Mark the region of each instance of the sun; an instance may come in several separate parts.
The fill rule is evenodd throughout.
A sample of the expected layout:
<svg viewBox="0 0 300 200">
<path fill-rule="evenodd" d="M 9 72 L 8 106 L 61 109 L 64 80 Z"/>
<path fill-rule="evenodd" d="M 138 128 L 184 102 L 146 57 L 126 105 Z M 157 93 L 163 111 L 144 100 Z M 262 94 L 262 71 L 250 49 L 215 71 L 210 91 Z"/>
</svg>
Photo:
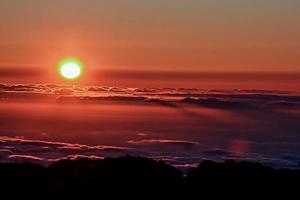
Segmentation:
<svg viewBox="0 0 300 200">
<path fill-rule="evenodd" d="M 79 66 L 75 63 L 69 62 L 71 63 L 67 63 L 63 64 L 60 70 L 61 74 L 64 78 L 71 79 L 75 79 L 79 77 L 81 73 L 81 70 Z"/>
<path fill-rule="evenodd" d="M 71 58 L 67 59 L 64 59 L 64 60 L 60 62 L 58 70 L 60 75 L 65 79 L 74 80 L 80 77 L 82 73 L 83 69 L 81 62 L 77 59 Z"/>
</svg>

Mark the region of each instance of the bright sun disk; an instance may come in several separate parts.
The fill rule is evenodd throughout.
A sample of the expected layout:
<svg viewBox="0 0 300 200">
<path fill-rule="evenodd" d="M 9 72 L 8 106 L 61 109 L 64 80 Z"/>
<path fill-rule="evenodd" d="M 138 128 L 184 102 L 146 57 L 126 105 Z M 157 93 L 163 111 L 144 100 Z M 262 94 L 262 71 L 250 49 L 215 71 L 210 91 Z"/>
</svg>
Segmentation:
<svg viewBox="0 0 300 200">
<path fill-rule="evenodd" d="M 59 71 L 62 76 L 67 79 L 74 79 L 78 78 L 81 74 L 82 72 L 81 65 L 78 63 L 74 61 L 70 61 L 66 62 L 63 62 L 60 66 L 60 67 Z"/>
</svg>

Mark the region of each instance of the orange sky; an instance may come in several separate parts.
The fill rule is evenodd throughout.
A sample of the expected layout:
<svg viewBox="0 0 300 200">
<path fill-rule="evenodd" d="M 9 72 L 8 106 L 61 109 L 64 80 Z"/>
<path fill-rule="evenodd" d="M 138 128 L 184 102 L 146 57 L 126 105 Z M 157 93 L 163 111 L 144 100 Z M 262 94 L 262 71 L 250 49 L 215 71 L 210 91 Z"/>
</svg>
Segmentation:
<svg viewBox="0 0 300 200">
<path fill-rule="evenodd" d="M 1 0 L 0 5 L 0 68 L 15 68 L 38 67 L 49 70 L 55 67 L 55 63 L 64 56 L 75 56 L 81 58 L 89 68 L 98 69 L 163 70 L 215 71 L 213 72 L 283 71 L 300 72 L 300 26 L 299 1 L 293 0 L 282 1 L 278 0 L 251 0 L 240 1 L 234 0 L 226 0 L 222 1 L 212 0 L 208 1 L 186 0 L 146 1 L 124 0 L 100 1 L 64 0 L 28 0 L 24 1 L 14 0 Z"/>
</svg>

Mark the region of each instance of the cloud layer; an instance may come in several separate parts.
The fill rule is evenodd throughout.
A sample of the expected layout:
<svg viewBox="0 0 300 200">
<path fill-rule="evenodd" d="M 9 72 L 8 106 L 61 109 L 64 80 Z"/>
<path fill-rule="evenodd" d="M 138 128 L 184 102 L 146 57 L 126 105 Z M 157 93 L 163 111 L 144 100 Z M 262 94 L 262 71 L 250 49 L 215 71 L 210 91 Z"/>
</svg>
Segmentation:
<svg viewBox="0 0 300 200">
<path fill-rule="evenodd" d="M 253 90 L 205 90 L 194 88 L 134 88 L 99 86 L 71 86 L 36 84 L 0 84 L 0 162 L 33 162 L 48 165 L 60 159 L 75 159 L 79 157 L 88 157 L 93 159 L 120 156 L 125 154 L 147 156 L 163 160 L 182 169 L 196 165 L 204 159 L 218 160 L 231 159 L 241 159 L 259 161 L 277 167 L 296 167 L 300 159 L 300 140 L 299 136 L 300 104 L 300 93 L 291 91 Z M 27 138 L 33 138 L 39 140 L 31 140 Z M 66 141 L 65 143 L 55 141 Z"/>
<path fill-rule="evenodd" d="M 97 102 L 101 101 L 130 103 L 139 104 L 151 104 L 174 107 L 188 104 L 217 109 L 252 109 L 257 107 L 262 108 L 279 109 L 296 108 L 300 108 L 300 94 L 295 92 L 287 91 L 257 90 L 203 90 L 195 88 L 129 88 L 119 87 L 97 86 L 70 86 L 43 84 L 0 84 L 0 100 L 5 101 L 17 100 L 42 101 L 75 102 Z"/>
<path fill-rule="evenodd" d="M 144 145 L 160 145 L 161 148 L 170 145 L 180 146 L 187 150 L 188 150 L 194 146 L 200 145 L 198 142 L 173 140 L 151 140 L 131 141 L 127 142 L 136 146 L 136 148 L 128 147 L 106 146 L 92 146 L 77 144 L 58 142 L 54 142 L 35 140 L 30 140 L 22 138 L 15 138 L 2 136 L 0 139 L 0 162 L 15 162 L 19 163 L 30 162 L 47 166 L 62 159 L 70 159 L 72 160 L 80 158 L 98 159 L 102 159 L 105 157 L 116 157 L 124 155 L 145 156 L 164 161 L 177 167 L 183 170 L 197 166 L 202 160 L 213 160 L 218 161 L 231 159 L 238 160 L 258 161 L 275 167 L 282 167 L 297 168 L 300 157 L 290 154 L 282 154 L 275 156 L 248 152 L 249 144 L 254 148 L 258 148 L 264 146 L 272 147 L 274 145 L 283 146 L 287 147 L 293 145 L 300 148 L 300 143 L 288 144 L 290 143 L 282 144 L 262 143 L 260 144 L 248 141 L 234 141 L 231 148 L 227 149 L 220 149 L 216 148 L 212 149 L 208 149 L 187 155 L 185 151 L 176 153 L 172 153 L 152 151 L 151 150 L 145 151 L 148 148 L 140 148 Z"/>
</svg>

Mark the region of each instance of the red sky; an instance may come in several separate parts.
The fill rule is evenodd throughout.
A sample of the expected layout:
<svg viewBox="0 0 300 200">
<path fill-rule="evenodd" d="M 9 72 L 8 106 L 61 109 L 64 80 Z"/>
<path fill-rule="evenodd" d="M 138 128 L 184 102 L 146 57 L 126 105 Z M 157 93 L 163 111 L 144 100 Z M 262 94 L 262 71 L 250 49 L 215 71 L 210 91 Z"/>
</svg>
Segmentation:
<svg viewBox="0 0 300 200">
<path fill-rule="evenodd" d="M 66 56 L 75 56 L 84 60 L 89 68 L 102 69 L 159 70 L 183 70 L 229 72 L 236 71 L 240 72 L 251 71 L 295 71 L 300 72 L 299 38 L 300 30 L 300 15 L 297 8 L 300 6 L 298 1 L 288 0 L 283 2 L 278 0 L 254 1 L 247 0 L 242 2 L 234 0 L 219 1 L 169 0 L 163 2 L 158 0 L 148 1 L 120 0 L 108 1 L 94 1 L 88 2 L 77 0 L 46 0 L 42 1 L 32 0 L 23 1 L 13 0 L 3 0 L 0 4 L 0 60 L 1 68 L 25 68 L 29 66 L 34 66 L 51 70 L 59 59 Z"/>
</svg>

